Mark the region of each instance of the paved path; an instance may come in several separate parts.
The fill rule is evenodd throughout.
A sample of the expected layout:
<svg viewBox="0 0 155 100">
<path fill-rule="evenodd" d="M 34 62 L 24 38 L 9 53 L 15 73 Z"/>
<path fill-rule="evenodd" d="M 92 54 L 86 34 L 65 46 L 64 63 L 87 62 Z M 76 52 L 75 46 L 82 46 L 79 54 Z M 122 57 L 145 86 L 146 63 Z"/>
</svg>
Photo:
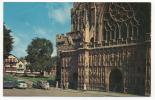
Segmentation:
<svg viewBox="0 0 155 100">
<path fill-rule="evenodd" d="M 54 88 L 50 88 L 50 90 L 34 89 L 24 89 L 26 90 L 20 89 L 4 89 L 3 91 L 3 95 L 6 96 L 53 96 L 57 97 L 64 96 L 69 97 L 67 96 L 72 97 L 91 97 L 89 96 L 97 97 L 112 96 L 137 96 L 135 95 L 128 94 L 118 93 L 110 93 L 106 92 L 92 91 L 86 91 L 72 90 L 70 89 L 64 90 L 57 88 L 59 89 Z"/>
</svg>

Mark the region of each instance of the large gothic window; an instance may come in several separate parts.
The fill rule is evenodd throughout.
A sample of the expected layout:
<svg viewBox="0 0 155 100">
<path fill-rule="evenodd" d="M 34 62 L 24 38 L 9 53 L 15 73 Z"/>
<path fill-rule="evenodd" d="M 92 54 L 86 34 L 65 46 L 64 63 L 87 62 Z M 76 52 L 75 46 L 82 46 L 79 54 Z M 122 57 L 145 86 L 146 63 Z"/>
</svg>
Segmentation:
<svg viewBox="0 0 155 100">
<path fill-rule="evenodd" d="M 121 37 L 124 39 L 126 39 L 127 35 L 127 24 L 123 23 L 121 25 Z"/>
</svg>

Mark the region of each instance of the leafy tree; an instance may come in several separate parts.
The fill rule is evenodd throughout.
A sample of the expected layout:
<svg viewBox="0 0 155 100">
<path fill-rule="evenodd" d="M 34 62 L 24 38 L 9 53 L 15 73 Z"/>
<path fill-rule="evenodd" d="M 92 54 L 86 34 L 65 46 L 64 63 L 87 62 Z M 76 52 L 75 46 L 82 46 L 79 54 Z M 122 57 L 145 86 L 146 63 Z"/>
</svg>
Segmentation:
<svg viewBox="0 0 155 100">
<path fill-rule="evenodd" d="M 57 63 L 57 56 L 53 56 L 55 57 L 52 57 L 52 65 L 56 65 Z"/>
<path fill-rule="evenodd" d="M 23 62 L 26 60 L 25 57 L 20 57 L 19 60 Z"/>
<path fill-rule="evenodd" d="M 19 60 L 25 60 L 25 57 L 20 57 Z"/>
<path fill-rule="evenodd" d="M 4 54 L 3 55 L 4 59 L 9 55 L 13 48 L 13 38 L 10 34 L 11 30 L 6 28 L 5 24 L 4 26 L 3 24 L 3 30 L 4 42 L 3 46 L 4 50 Z"/>
<path fill-rule="evenodd" d="M 55 57 L 52 57 L 49 63 L 51 64 L 51 66 L 47 66 L 45 69 L 45 71 L 50 72 L 52 67 L 57 65 L 57 56 L 53 56 Z"/>
<path fill-rule="evenodd" d="M 53 51 L 53 45 L 50 41 L 43 38 L 36 38 L 32 40 L 32 42 L 28 46 L 27 51 L 26 49 L 28 55 L 26 56 L 26 60 L 30 63 L 29 66 L 29 67 L 32 72 L 34 71 L 38 71 L 42 73 L 44 71 L 49 67 L 51 66 L 51 55 Z"/>
</svg>

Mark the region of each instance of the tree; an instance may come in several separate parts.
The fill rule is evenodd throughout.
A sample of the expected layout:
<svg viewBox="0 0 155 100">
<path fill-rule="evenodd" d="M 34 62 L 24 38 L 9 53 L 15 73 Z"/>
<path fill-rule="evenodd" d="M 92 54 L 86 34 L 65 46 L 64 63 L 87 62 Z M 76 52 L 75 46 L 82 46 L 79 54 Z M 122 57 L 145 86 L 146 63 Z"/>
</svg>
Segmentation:
<svg viewBox="0 0 155 100">
<path fill-rule="evenodd" d="M 25 61 L 25 57 L 20 57 L 19 60 L 23 62 Z"/>
<path fill-rule="evenodd" d="M 51 66 L 47 66 L 45 69 L 45 71 L 50 72 L 52 67 L 56 66 L 57 64 L 57 56 L 53 56 L 55 57 L 52 57 L 49 63 L 51 64 Z"/>
<path fill-rule="evenodd" d="M 3 53 L 4 60 L 7 56 L 8 58 L 8 56 L 12 50 L 13 48 L 13 38 L 10 34 L 11 30 L 6 28 L 5 24 L 4 26 L 3 24 L 3 30 L 4 42 L 3 46 L 4 50 L 4 55 Z"/>
<path fill-rule="evenodd" d="M 57 56 L 52 57 L 52 61 L 51 59 L 52 63 L 51 61 L 52 65 L 56 65 L 57 63 Z"/>
<path fill-rule="evenodd" d="M 28 55 L 26 56 L 26 60 L 30 63 L 29 66 L 29 67 L 32 72 L 34 71 L 38 71 L 42 73 L 42 72 L 46 70 L 46 68 L 51 66 L 51 55 L 53 51 L 53 46 L 51 42 L 50 41 L 43 38 L 35 38 L 35 40 L 34 38 L 28 47 L 27 50 L 26 49 Z"/>
</svg>

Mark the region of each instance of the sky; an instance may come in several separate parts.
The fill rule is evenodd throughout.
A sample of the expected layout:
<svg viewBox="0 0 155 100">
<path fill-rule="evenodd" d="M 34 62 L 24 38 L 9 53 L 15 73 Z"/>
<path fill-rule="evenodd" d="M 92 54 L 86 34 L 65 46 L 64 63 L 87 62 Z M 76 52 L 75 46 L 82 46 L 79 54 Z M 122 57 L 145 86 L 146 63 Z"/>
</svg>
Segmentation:
<svg viewBox="0 0 155 100">
<path fill-rule="evenodd" d="M 72 7 L 72 3 L 62 2 L 58 3 L 54 2 L 46 3 L 40 2 L 41 3 L 27 2 L 24 3 L 20 2 L 5 2 L 4 5 L 4 22 L 7 28 L 11 29 L 13 31 L 10 33 L 13 37 L 14 39 L 13 50 L 11 51 L 11 55 L 12 54 L 18 57 L 18 58 L 23 57 L 27 55 L 26 50 L 28 45 L 31 43 L 32 39 L 36 38 L 37 37 L 41 38 L 45 38 L 49 40 L 53 43 L 53 48 L 54 50 L 52 56 L 55 56 L 56 54 L 56 34 L 60 34 L 68 32 L 70 32 L 71 28 L 71 20 L 70 11 Z"/>
</svg>

